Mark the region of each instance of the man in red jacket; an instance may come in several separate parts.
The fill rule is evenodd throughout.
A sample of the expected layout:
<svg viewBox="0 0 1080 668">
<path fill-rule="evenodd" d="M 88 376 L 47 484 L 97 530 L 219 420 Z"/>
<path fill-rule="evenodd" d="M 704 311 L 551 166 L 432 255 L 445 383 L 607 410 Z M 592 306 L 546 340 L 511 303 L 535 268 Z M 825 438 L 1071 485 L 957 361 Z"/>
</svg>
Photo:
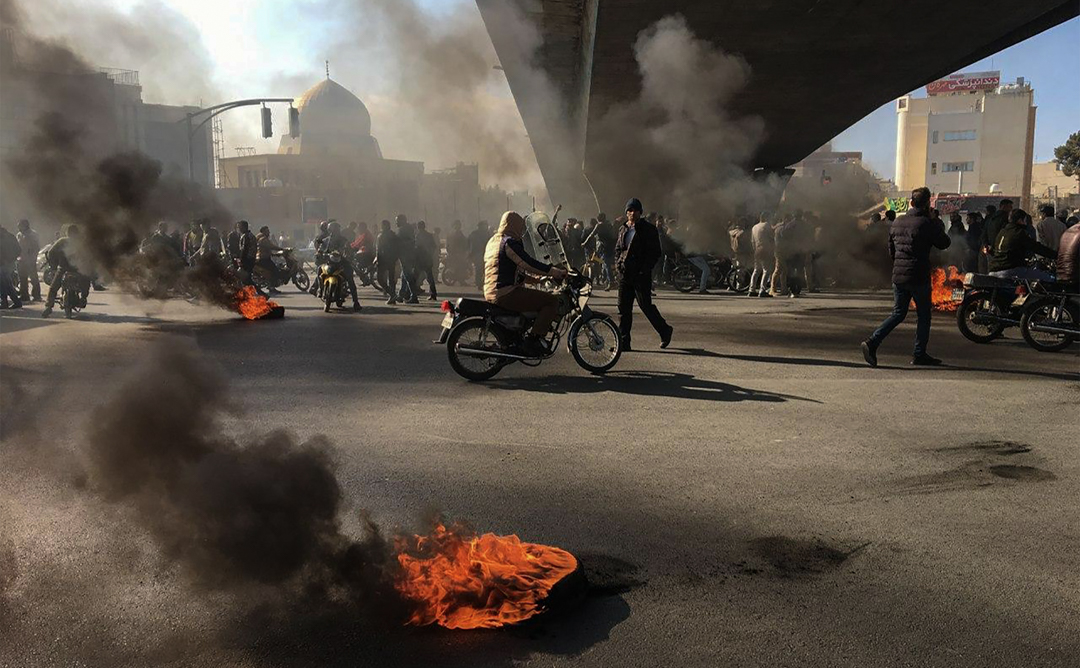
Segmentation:
<svg viewBox="0 0 1080 668">
<path fill-rule="evenodd" d="M 912 192 L 910 208 L 905 215 L 896 219 L 889 227 L 889 249 L 893 262 L 892 280 L 894 292 L 894 304 L 892 314 L 860 345 L 865 359 L 871 367 L 877 366 L 877 349 L 890 332 L 906 318 L 911 300 L 915 301 L 918 320 L 912 361 L 911 365 L 924 366 L 941 365 L 941 360 L 928 355 L 926 351 L 930 330 L 932 306 L 931 297 L 931 271 L 930 254 L 932 248 L 945 249 L 952 243 L 940 219 L 933 219 L 930 214 L 930 190 L 924 186 Z"/>
</svg>

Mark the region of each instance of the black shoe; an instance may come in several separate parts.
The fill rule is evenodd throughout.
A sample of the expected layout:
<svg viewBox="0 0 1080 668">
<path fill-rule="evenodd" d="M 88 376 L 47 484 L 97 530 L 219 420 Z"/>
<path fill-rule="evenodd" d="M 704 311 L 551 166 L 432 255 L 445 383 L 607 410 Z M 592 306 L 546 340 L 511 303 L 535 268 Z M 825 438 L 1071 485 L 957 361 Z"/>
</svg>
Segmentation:
<svg viewBox="0 0 1080 668">
<path fill-rule="evenodd" d="M 866 340 L 861 343 L 861 348 L 864 358 L 869 366 L 873 367 L 877 367 L 876 346 L 868 340 Z"/>
<path fill-rule="evenodd" d="M 911 365 L 918 366 L 938 366 L 942 364 L 942 360 L 933 357 L 924 353 L 924 354 L 916 356 L 912 358 Z"/>
<path fill-rule="evenodd" d="M 661 337 L 661 341 L 660 348 L 664 349 L 668 347 L 671 341 L 673 333 L 673 327 L 669 327 L 667 333 Z"/>
<path fill-rule="evenodd" d="M 419 304 L 419 299 L 414 296 L 415 297 L 413 297 L 404 303 L 411 304 Z"/>
<path fill-rule="evenodd" d="M 396 299 L 392 296 L 391 296 L 387 298 L 386 303 L 388 305 L 395 305 L 396 303 Z"/>
<path fill-rule="evenodd" d="M 549 352 L 543 342 L 537 337 L 528 334 L 523 340 L 521 346 L 522 354 L 531 357 L 544 357 Z"/>
<path fill-rule="evenodd" d="M 437 297 L 434 293 L 427 298 L 428 301 L 437 301 L 438 298 Z"/>
<path fill-rule="evenodd" d="M 49 317 L 53 310 L 53 306 L 46 306 L 43 311 L 42 313 L 42 317 L 45 318 Z"/>
<path fill-rule="evenodd" d="M 11 310 L 18 309 L 23 307 L 23 303 L 20 301 L 16 301 L 11 304 L 10 308 Z"/>
<path fill-rule="evenodd" d="M 353 304 L 353 308 L 354 312 L 358 312 L 362 311 L 362 307 L 359 302 L 354 302 Z"/>
</svg>

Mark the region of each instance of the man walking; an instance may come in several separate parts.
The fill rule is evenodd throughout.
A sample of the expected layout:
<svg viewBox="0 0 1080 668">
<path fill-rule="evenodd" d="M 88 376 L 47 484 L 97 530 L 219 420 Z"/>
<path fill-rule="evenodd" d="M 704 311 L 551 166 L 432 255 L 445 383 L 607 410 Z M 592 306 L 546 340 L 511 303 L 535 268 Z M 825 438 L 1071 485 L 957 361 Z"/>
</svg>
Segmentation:
<svg viewBox="0 0 1080 668">
<path fill-rule="evenodd" d="M 40 248 L 39 234 L 31 228 L 28 220 L 24 219 L 18 222 L 16 237 L 20 248 L 20 256 L 18 262 L 18 266 L 20 281 L 20 295 L 22 300 L 26 301 L 32 298 L 36 302 L 41 301 L 41 289 L 37 269 L 37 259 Z M 30 290 L 32 286 L 32 296 Z"/>
<path fill-rule="evenodd" d="M 437 241 L 434 235 L 426 230 L 426 222 L 422 220 L 417 222 L 416 229 L 416 287 L 418 291 L 422 282 L 426 277 L 429 289 L 429 301 L 437 301 L 437 289 L 432 265 L 437 266 L 438 258 Z"/>
<path fill-rule="evenodd" d="M 620 317 L 620 327 L 624 351 L 631 351 L 631 332 L 633 320 L 633 307 L 635 298 L 639 306 L 661 338 L 661 348 L 666 348 L 670 343 L 673 331 L 652 302 L 652 269 L 661 256 L 660 242 L 656 228 L 642 217 L 643 208 L 640 200 L 633 198 L 626 203 L 626 222 L 619 229 L 614 249 L 620 277 L 618 297 L 618 306 Z"/>
<path fill-rule="evenodd" d="M 386 304 L 391 305 L 396 304 L 396 277 L 395 269 L 398 261 L 398 242 L 397 235 L 391 230 L 391 224 L 389 220 L 382 220 L 381 229 L 376 240 L 377 282 L 387 296 Z"/>
<path fill-rule="evenodd" d="M 941 360 L 930 356 L 926 351 L 931 322 L 931 271 L 930 254 L 932 248 L 947 249 L 951 242 L 942 222 L 930 219 L 930 194 L 929 188 L 921 187 L 912 192 L 910 209 L 889 227 L 889 248 L 893 261 L 892 279 L 894 294 L 893 313 L 860 345 L 865 359 L 872 368 L 877 366 L 877 349 L 890 332 L 906 318 L 910 302 L 914 299 L 918 318 L 912 364 L 923 366 L 941 365 Z"/>
<path fill-rule="evenodd" d="M 754 263 L 748 296 L 771 297 L 766 286 L 774 263 L 774 231 L 770 221 L 770 216 L 766 211 L 760 215 L 759 222 L 750 229 L 754 255 Z"/>
</svg>

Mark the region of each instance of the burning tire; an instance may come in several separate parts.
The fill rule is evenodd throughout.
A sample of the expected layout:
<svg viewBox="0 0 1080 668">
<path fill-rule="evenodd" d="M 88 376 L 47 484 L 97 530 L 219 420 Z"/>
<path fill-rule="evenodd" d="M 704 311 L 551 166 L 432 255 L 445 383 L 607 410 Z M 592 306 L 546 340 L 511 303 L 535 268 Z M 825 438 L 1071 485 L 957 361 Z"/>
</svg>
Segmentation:
<svg viewBox="0 0 1080 668">
<path fill-rule="evenodd" d="M 1080 317 L 1073 303 L 1063 309 L 1055 299 L 1040 299 L 1026 305 L 1021 322 L 1021 332 L 1026 342 L 1033 348 L 1041 352 L 1056 352 L 1064 349 L 1077 339 L 1076 335 L 1054 332 L 1038 331 L 1040 325 L 1069 329 L 1078 327 Z M 1032 329 L 1033 324 L 1036 329 Z"/>
<path fill-rule="evenodd" d="M 997 320 L 997 307 L 993 302 L 992 295 L 985 293 L 972 293 L 964 300 L 957 311 L 957 322 L 959 330 L 965 338 L 976 343 L 986 344 L 1001 336 L 1005 326 Z"/>
<path fill-rule="evenodd" d="M 594 374 L 602 374 L 614 367 L 621 357 L 622 341 L 620 333 L 614 322 L 608 317 L 594 317 L 587 320 L 579 318 L 571 326 L 568 333 L 568 347 L 575 361 L 584 369 Z"/>
<path fill-rule="evenodd" d="M 488 349 L 495 351 L 506 350 L 506 338 L 498 327 L 488 327 L 486 339 L 484 333 L 484 321 L 480 318 L 471 318 L 460 323 L 450 332 L 447 342 L 449 363 L 456 373 L 471 381 L 483 381 L 494 377 L 506 364 L 501 358 L 466 355 L 461 355 L 458 350 L 459 346 Z"/>
</svg>

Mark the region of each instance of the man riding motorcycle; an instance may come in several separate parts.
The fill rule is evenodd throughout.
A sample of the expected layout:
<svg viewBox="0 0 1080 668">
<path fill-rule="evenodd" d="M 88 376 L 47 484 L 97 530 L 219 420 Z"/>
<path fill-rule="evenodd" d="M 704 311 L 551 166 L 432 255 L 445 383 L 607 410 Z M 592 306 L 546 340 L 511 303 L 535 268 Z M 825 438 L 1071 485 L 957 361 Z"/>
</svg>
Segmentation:
<svg viewBox="0 0 1080 668">
<path fill-rule="evenodd" d="M 341 231 L 340 226 L 336 221 L 328 224 L 328 234 L 323 245 L 324 252 L 327 257 L 336 251 L 343 257 L 348 257 L 351 250 L 349 240 Z M 353 304 L 353 309 L 358 312 L 362 310 L 359 300 L 351 262 L 345 261 L 341 265 Z"/>
<path fill-rule="evenodd" d="M 549 276 L 557 280 L 562 279 L 567 273 L 564 269 L 543 263 L 533 258 L 525 251 L 522 239 L 526 225 L 524 218 L 515 212 L 507 211 L 503 216 L 496 232 L 487 243 L 484 259 L 485 276 L 484 287 L 485 300 L 505 309 L 520 312 L 538 312 L 530 331 L 523 340 L 523 353 L 530 356 L 542 356 L 548 352 L 541 341 L 558 315 L 559 300 L 555 294 L 523 287 L 526 281 L 535 276 Z"/>
<path fill-rule="evenodd" d="M 273 295 L 278 293 L 276 287 L 283 282 L 287 282 L 289 276 L 283 276 L 281 271 L 273 260 L 274 253 L 283 250 L 273 240 L 268 226 L 262 226 L 256 238 L 257 242 L 256 253 L 256 264 L 266 274 L 269 294 Z"/>
<path fill-rule="evenodd" d="M 1015 209 L 1009 212 L 1008 222 L 998 234 L 992 248 L 989 263 L 990 275 L 1002 278 L 1013 278 L 1049 280 L 1053 277 L 1037 268 L 1027 266 L 1028 258 L 1035 254 L 1054 259 L 1057 254 L 1054 250 L 1036 241 L 1030 236 L 1027 228 L 1031 219 L 1023 209 Z"/>
<path fill-rule="evenodd" d="M 67 274 L 71 273 L 75 274 L 79 273 L 78 263 L 80 255 L 80 231 L 75 224 L 69 226 L 66 235 L 55 242 L 49 250 L 47 256 L 47 261 L 55 270 L 54 277 L 48 292 L 42 317 L 48 317 L 52 312 L 59 290 L 62 285 Z M 84 303 L 88 295 L 91 281 L 87 280 L 80 282 L 80 298 Z"/>
</svg>

